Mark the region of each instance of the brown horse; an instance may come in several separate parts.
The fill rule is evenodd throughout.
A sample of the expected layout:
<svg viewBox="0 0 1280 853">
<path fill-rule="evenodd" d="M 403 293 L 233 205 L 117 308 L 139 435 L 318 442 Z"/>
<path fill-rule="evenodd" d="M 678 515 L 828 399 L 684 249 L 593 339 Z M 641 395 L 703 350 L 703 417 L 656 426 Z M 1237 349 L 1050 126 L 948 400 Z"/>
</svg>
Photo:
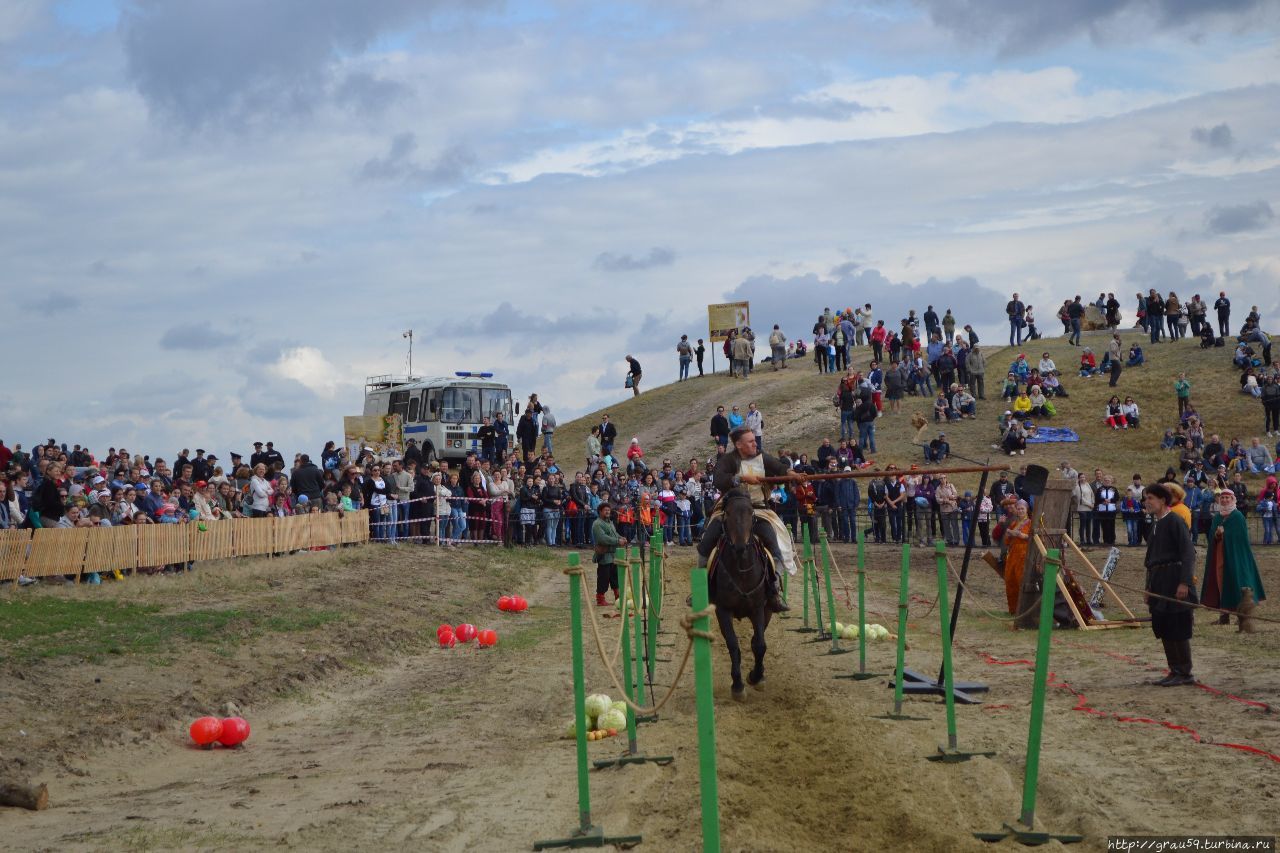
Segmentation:
<svg viewBox="0 0 1280 853">
<path fill-rule="evenodd" d="M 772 615 L 768 607 L 767 574 L 765 550 L 752 535 L 754 515 L 749 495 L 743 489 L 734 489 L 725 494 L 723 505 L 724 532 L 715 569 L 715 582 L 711 597 L 716 607 L 717 620 L 731 658 L 732 692 L 735 699 L 741 699 L 745 691 L 741 674 L 741 653 L 734 626 L 734 619 L 750 619 L 753 629 L 751 645 L 755 663 L 746 680 L 754 687 L 759 687 L 764 680 L 765 632 Z"/>
</svg>

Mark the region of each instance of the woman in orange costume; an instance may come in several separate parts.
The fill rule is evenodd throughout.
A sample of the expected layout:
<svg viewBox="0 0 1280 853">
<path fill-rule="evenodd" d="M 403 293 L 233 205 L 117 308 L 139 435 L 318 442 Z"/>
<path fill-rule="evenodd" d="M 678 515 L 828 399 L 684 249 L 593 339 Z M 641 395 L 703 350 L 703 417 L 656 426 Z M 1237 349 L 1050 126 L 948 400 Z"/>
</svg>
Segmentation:
<svg viewBox="0 0 1280 853">
<path fill-rule="evenodd" d="M 1028 504 L 1020 499 L 1014 507 L 1014 513 L 1005 532 L 1006 552 L 1004 566 L 1004 578 L 1008 610 L 1009 614 L 1016 614 L 1026 559 L 1028 546 L 1032 531 L 1032 522 L 1028 515 Z"/>
</svg>

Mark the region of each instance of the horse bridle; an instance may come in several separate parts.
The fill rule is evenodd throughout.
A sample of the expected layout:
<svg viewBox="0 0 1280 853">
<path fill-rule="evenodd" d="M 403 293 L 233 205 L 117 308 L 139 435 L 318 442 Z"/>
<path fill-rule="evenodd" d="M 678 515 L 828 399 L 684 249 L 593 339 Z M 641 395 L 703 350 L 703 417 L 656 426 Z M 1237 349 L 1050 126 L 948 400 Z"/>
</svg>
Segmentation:
<svg viewBox="0 0 1280 853">
<path fill-rule="evenodd" d="M 733 578 L 733 574 L 743 574 L 743 570 L 737 567 L 724 573 L 725 578 L 743 598 L 749 598 L 765 585 L 768 570 L 762 563 L 761 568 L 761 576 L 759 582 L 748 591 L 744 591 Z M 759 548 L 758 542 L 753 541 L 754 536 L 749 529 L 748 534 L 749 540 L 745 548 Z M 726 495 L 725 502 L 725 510 L 727 511 L 729 501 L 734 499 L 741 500 L 750 500 L 745 496 L 736 496 Z M 724 534 L 725 542 L 736 551 L 738 546 L 729 540 L 727 529 Z"/>
</svg>

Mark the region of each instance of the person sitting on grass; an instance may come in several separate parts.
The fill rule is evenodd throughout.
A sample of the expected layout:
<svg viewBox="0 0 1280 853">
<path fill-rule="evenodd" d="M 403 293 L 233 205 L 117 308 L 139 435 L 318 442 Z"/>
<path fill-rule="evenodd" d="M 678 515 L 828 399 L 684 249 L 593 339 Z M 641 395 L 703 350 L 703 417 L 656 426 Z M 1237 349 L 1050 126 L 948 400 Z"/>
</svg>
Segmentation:
<svg viewBox="0 0 1280 853">
<path fill-rule="evenodd" d="M 1057 372 L 1056 364 L 1048 352 L 1044 352 L 1038 366 L 1039 373 L 1043 376 L 1051 372 Z"/>
<path fill-rule="evenodd" d="M 1006 402 L 1011 402 L 1017 397 L 1019 389 L 1019 384 L 1016 374 L 1011 372 L 1007 374 L 1002 391 L 1002 400 Z"/>
<path fill-rule="evenodd" d="M 1204 462 L 1199 451 L 1190 439 L 1186 439 L 1179 457 L 1179 469 L 1184 473 L 1196 470 L 1198 465 L 1202 469 Z"/>
<path fill-rule="evenodd" d="M 1028 415 L 1033 407 L 1028 394 L 1025 390 L 1020 392 L 1014 400 L 1011 408 L 1014 414 L 1021 419 L 1023 416 Z"/>
<path fill-rule="evenodd" d="M 1275 469 L 1269 450 L 1261 444 L 1261 439 L 1255 436 L 1251 440 L 1250 445 L 1245 451 L 1244 460 L 1248 471 L 1254 474 L 1273 473 Z"/>
<path fill-rule="evenodd" d="M 1127 396 L 1124 402 L 1121 406 L 1121 411 L 1126 419 L 1128 427 L 1136 429 L 1139 425 L 1140 411 L 1138 405 L 1132 396 Z"/>
<path fill-rule="evenodd" d="M 925 461 L 933 463 L 942 463 L 950 456 L 950 446 L 946 439 L 945 433 L 939 433 L 937 437 L 931 441 L 924 449 Z"/>
<path fill-rule="evenodd" d="M 1029 413 L 1034 417 L 1038 417 L 1047 418 L 1053 416 L 1056 412 L 1052 405 L 1045 396 L 1039 384 L 1031 387 L 1028 397 L 1031 407 Z"/>
<path fill-rule="evenodd" d="M 1241 393 L 1247 394 L 1256 399 L 1261 397 L 1261 389 L 1254 368 L 1251 367 L 1246 369 L 1240 378 Z"/>
<path fill-rule="evenodd" d="M 944 390 L 939 387 L 934 404 L 934 409 L 933 411 L 935 422 L 945 422 L 950 420 L 950 405 L 948 401 Z"/>
<path fill-rule="evenodd" d="M 1017 377 L 1019 382 L 1026 382 L 1030 374 L 1030 367 L 1026 359 L 1025 354 L 1019 354 L 1012 364 L 1010 365 L 1009 372 Z"/>
<path fill-rule="evenodd" d="M 1135 367 L 1145 364 L 1145 356 L 1140 345 L 1134 342 L 1129 349 L 1128 356 L 1126 363 L 1126 367 Z"/>
<path fill-rule="evenodd" d="M 1014 417 L 1005 432 L 1000 447 L 1011 456 L 1025 453 L 1027 432 L 1023 424 Z"/>
<path fill-rule="evenodd" d="M 1057 372 L 1053 372 L 1045 375 L 1041 384 L 1042 390 L 1046 397 L 1055 397 L 1066 398 L 1069 396 L 1065 388 L 1062 386 Z"/>
<path fill-rule="evenodd" d="M 966 417 L 972 419 L 976 418 L 976 400 L 969 391 L 968 385 L 961 385 L 952 398 L 952 417 L 957 420 Z"/>
<path fill-rule="evenodd" d="M 1112 395 L 1107 404 L 1106 408 L 1105 421 L 1113 430 L 1128 429 L 1127 421 L 1122 411 L 1122 404 L 1117 396 Z"/>
<path fill-rule="evenodd" d="M 1081 355 L 1079 375 L 1084 378 L 1091 378 L 1099 373 L 1096 359 L 1090 347 L 1085 347 Z"/>
</svg>

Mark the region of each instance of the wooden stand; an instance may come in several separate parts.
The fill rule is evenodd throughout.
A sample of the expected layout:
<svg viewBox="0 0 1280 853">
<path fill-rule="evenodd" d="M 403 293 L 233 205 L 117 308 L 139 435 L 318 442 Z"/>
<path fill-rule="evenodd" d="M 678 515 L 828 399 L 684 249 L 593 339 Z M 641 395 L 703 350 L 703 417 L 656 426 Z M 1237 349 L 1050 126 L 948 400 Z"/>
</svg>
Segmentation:
<svg viewBox="0 0 1280 853">
<path fill-rule="evenodd" d="M 41 784 L 34 786 L 15 783 L 6 783 L 0 782 L 0 806 L 7 806 L 36 811 L 48 809 L 48 794 L 47 785 Z"/>
<path fill-rule="evenodd" d="M 1127 618 L 1120 620 L 1096 620 L 1086 597 L 1072 574 L 1067 568 L 1064 561 L 1055 583 L 1080 630 L 1098 630 L 1137 627 L 1149 620 L 1136 616 L 1128 607 L 1102 575 L 1065 531 L 1045 531 L 1047 535 L 1066 543 L 1092 573 L 1103 588 L 1116 602 Z M 1039 534 L 1032 537 L 1042 557 L 1048 552 Z"/>
</svg>

